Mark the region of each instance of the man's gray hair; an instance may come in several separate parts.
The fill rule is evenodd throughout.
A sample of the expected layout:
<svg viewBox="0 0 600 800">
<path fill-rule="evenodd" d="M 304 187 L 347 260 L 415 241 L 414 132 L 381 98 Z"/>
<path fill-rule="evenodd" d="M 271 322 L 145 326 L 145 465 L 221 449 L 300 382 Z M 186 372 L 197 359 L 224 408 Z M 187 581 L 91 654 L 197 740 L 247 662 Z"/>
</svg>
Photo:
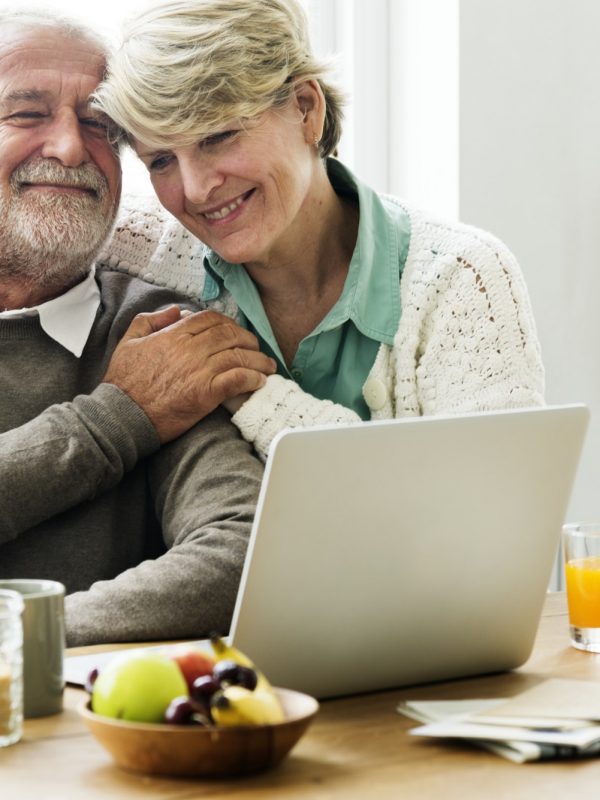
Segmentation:
<svg viewBox="0 0 600 800">
<path fill-rule="evenodd" d="M 0 8 L 0 26 L 12 24 L 19 25 L 33 29 L 49 29 L 60 32 L 69 38 L 87 40 L 97 45 L 104 54 L 108 57 L 113 48 L 109 40 L 83 21 L 67 15 L 47 6 L 28 5 L 13 6 Z"/>
</svg>

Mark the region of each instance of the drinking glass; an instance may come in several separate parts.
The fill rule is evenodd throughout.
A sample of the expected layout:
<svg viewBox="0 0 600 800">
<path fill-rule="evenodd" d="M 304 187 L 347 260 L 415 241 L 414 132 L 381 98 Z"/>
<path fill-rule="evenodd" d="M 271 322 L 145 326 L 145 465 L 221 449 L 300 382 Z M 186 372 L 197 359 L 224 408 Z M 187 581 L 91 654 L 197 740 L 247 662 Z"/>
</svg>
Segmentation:
<svg viewBox="0 0 600 800">
<path fill-rule="evenodd" d="M 23 629 L 21 616 L 24 606 L 22 598 L 18 592 L 0 589 L 0 747 L 8 746 L 20 740 L 22 734 L 23 712 Z"/>
<path fill-rule="evenodd" d="M 575 648 L 592 652 L 600 652 L 600 523 L 574 523 L 563 526 L 563 545 L 565 572 L 565 577 L 569 615 L 571 643 Z"/>
</svg>

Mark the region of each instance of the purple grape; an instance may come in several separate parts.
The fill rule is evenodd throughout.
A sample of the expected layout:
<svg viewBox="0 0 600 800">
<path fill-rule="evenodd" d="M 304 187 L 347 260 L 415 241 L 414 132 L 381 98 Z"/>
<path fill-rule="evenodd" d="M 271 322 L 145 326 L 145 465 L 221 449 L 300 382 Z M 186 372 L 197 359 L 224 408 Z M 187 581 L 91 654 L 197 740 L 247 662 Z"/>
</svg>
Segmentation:
<svg viewBox="0 0 600 800">
<path fill-rule="evenodd" d="M 190 694 L 192 699 L 200 708 L 204 713 L 208 713 L 210 706 L 210 699 L 215 692 L 220 689 L 220 685 L 216 679 L 208 674 L 195 679 L 192 685 Z"/>
<path fill-rule="evenodd" d="M 165 712 L 164 718 L 166 723 L 178 725 L 184 725 L 189 723 L 195 711 L 193 704 L 187 696 L 181 696 L 173 699 L 170 703 Z"/>
<path fill-rule="evenodd" d="M 84 687 L 86 691 L 90 694 L 92 694 L 94 685 L 97 678 L 99 674 L 98 668 L 93 668 L 89 673 L 86 679 Z"/>
<path fill-rule="evenodd" d="M 219 683 L 223 685 L 239 685 L 252 691 L 256 688 L 257 682 L 257 676 L 256 671 L 248 667 L 243 666 L 232 660 L 223 660 L 216 663 L 213 669 L 213 678 Z"/>
</svg>

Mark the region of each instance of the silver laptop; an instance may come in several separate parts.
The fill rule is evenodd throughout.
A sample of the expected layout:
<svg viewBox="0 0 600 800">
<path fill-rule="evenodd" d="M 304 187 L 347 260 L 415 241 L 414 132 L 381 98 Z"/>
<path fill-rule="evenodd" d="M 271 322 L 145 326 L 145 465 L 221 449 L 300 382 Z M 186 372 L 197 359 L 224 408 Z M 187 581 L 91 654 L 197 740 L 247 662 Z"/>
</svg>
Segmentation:
<svg viewBox="0 0 600 800">
<path fill-rule="evenodd" d="M 231 642 L 250 655 L 275 685 L 297 689 L 323 698 L 511 669 L 523 664 L 531 652 L 588 421 L 589 411 L 582 405 L 448 417 L 422 418 L 287 431 L 277 436 L 270 451 L 231 627 Z"/>
<path fill-rule="evenodd" d="M 446 417 L 431 417 L 286 431 L 276 438 L 269 454 L 230 632 L 231 643 L 248 653 L 274 684 L 323 698 L 511 669 L 523 663 L 531 652 L 590 413 L 583 405 Z M 67 682 L 83 683 L 90 669 L 111 657 L 111 652 L 68 658 L 64 669 Z"/>
</svg>

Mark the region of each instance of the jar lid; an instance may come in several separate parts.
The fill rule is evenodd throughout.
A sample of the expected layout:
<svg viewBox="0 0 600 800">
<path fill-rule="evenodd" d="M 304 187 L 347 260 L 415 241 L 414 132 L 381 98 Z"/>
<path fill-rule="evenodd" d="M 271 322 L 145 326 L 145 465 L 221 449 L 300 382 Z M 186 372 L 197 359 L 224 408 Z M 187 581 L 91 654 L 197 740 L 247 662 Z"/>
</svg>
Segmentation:
<svg viewBox="0 0 600 800">
<path fill-rule="evenodd" d="M 3 589 L 0 589 L 0 616 L 4 616 L 8 614 L 21 614 L 24 607 L 24 602 L 21 594 L 15 591 Z"/>
</svg>

